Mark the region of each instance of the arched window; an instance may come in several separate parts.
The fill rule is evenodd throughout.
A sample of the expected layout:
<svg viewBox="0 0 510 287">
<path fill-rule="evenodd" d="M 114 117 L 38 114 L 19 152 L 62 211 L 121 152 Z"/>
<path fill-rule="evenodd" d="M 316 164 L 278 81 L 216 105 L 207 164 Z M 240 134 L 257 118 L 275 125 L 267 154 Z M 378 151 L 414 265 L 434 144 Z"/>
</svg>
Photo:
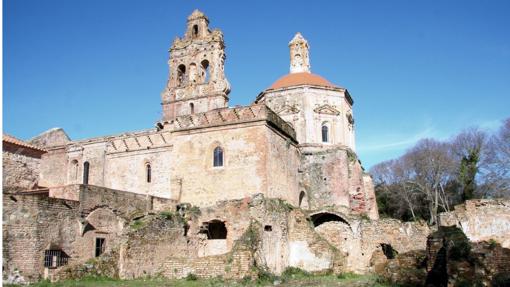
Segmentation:
<svg viewBox="0 0 510 287">
<path fill-rule="evenodd" d="M 192 37 L 195 38 L 198 36 L 198 25 L 194 25 L 192 29 Z"/>
<path fill-rule="evenodd" d="M 88 161 L 85 161 L 83 167 L 83 184 L 88 185 L 89 179 L 89 171 L 90 165 Z"/>
<path fill-rule="evenodd" d="M 149 183 L 151 182 L 151 166 L 148 162 L 148 164 L 146 164 L 146 182 Z"/>
<path fill-rule="evenodd" d="M 70 179 L 74 182 L 72 183 L 77 183 L 78 179 L 78 177 L 79 165 L 77 160 L 73 160 L 71 163 Z"/>
<path fill-rule="evenodd" d="M 215 167 L 219 167 L 223 166 L 223 150 L 221 147 L 217 147 L 214 149 L 214 153 L 213 166 Z"/>
<path fill-rule="evenodd" d="M 325 143 L 329 142 L 329 129 L 327 125 L 325 124 L 323 124 L 321 130 L 322 138 L 322 142 Z"/>
<path fill-rule="evenodd" d="M 177 73 L 177 85 L 180 86 L 184 84 L 185 75 L 186 73 L 186 69 L 185 65 L 182 65 L 182 64 L 178 66 Z"/>
<path fill-rule="evenodd" d="M 202 76 L 204 81 L 202 82 L 207 83 L 209 82 L 210 74 L 209 68 L 209 64 L 208 60 L 204 60 L 201 62 L 202 72 Z"/>
<path fill-rule="evenodd" d="M 190 108 L 190 114 L 194 114 L 194 104 L 192 103 L 189 104 Z"/>
</svg>

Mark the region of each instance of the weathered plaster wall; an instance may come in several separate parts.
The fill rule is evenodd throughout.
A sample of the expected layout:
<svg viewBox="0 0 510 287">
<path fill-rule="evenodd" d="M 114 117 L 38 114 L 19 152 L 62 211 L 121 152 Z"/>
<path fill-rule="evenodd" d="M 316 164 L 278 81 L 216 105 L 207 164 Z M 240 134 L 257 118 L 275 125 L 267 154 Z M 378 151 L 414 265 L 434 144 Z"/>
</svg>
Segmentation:
<svg viewBox="0 0 510 287">
<path fill-rule="evenodd" d="M 453 211 L 439 214 L 439 222 L 441 226 L 456 226 L 462 230 L 471 241 L 476 242 L 493 239 L 499 243 L 505 248 L 510 248 L 510 200 L 499 199 L 493 200 L 470 200 L 461 205 L 457 205 Z"/>
<path fill-rule="evenodd" d="M 267 126 L 265 121 L 248 123 L 203 129 L 197 129 L 178 131 L 174 133 L 173 162 L 171 169 L 172 181 L 181 184 L 175 187 L 182 191 L 179 200 L 199 206 L 207 206 L 222 200 L 245 198 L 257 193 L 263 193 L 271 197 L 283 197 L 295 201 L 297 189 L 297 172 L 298 159 L 296 146 Z M 223 151 L 223 167 L 213 167 L 213 152 L 216 147 L 221 147 Z"/>
<path fill-rule="evenodd" d="M 272 128 L 266 128 L 267 146 L 267 153 L 263 155 L 266 159 L 266 166 L 265 171 L 267 178 L 267 192 L 264 196 L 271 198 L 279 198 L 287 201 L 296 206 L 298 205 L 299 197 L 299 176 L 298 171 L 300 167 L 300 156 L 299 151 L 294 143 L 288 138 L 283 136 Z"/>
<path fill-rule="evenodd" d="M 296 131 L 297 140 L 301 144 L 330 144 L 345 145 L 355 151 L 354 132 L 354 127 L 349 123 L 347 115 L 352 115 L 352 108 L 346 99 L 345 92 L 343 88 L 335 89 L 320 88 L 304 86 L 265 92 L 263 99 L 259 100 L 267 105 L 286 121 L 292 125 Z M 322 143 L 321 126 L 327 122 L 330 130 L 330 139 L 328 143 Z"/>
<path fill-rule="evenodd" d="M 58 148 L 49 150 L 46 154 L 42 155 L 41 160 L 39 179 L 39 186 L 49 187 L 62 186 L 67 184 L 68 170 L 68 161 L 65 147 Z"/>
</svg>

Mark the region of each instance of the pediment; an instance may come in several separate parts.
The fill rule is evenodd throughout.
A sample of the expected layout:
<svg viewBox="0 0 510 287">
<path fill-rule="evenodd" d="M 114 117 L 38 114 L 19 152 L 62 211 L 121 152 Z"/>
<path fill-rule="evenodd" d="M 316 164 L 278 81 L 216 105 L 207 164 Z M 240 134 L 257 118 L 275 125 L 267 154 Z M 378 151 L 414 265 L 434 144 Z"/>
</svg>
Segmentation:
<svg viewBox="0 0 510 287">
<path fill-rule="evenodd" d="M 338 115 L 341 113 L 335 107 L 327 104 L 325 104 L 314 109 L 314 111 L 315 113 L 333 115 Z"/>
<path fill-rule="evenodd" d="M 294 105 L 293 106 L 289 105 L 283 105 L 277 112 L 277 114 L 281 116 L 282 115 L 286 115 L 299 113 L 300 110 Z"/>
</svg>

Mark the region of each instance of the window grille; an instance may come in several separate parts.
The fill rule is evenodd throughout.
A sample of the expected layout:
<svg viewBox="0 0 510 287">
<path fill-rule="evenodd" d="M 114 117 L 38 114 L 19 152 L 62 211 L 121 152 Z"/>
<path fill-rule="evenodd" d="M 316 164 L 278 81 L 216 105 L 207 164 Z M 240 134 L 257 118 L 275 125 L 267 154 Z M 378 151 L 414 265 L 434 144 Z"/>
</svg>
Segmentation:
<svg viewBox="0 0 510 287">
<path fill-rule="evenodd" d="M 60 250 L 45 250 L 44 257 L 44 267 L 52 269 L 60 267 L 68 264 L 68 262 L 69 256 L 64 252 Z"/>
</svg>

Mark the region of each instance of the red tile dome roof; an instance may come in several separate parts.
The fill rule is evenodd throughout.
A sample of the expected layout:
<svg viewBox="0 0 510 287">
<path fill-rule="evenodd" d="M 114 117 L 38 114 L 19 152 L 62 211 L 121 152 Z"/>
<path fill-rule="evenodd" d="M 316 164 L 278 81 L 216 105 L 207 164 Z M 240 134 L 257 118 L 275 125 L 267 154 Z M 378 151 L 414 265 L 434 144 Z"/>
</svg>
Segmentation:
<svg viewBox="0 0 510 287">
<path fill-rule="evenodd" d="M 295 86 L 305 85 L 329 87 L 338 88 L 338 87 L 330 82 L 324 78 L 318 75 L 306 72 L 302 72 L 298 73 L 291 73 L 284 76 L 279 79 L 272 84 L 268 89 L 277 89 Z"/>
</svg>

